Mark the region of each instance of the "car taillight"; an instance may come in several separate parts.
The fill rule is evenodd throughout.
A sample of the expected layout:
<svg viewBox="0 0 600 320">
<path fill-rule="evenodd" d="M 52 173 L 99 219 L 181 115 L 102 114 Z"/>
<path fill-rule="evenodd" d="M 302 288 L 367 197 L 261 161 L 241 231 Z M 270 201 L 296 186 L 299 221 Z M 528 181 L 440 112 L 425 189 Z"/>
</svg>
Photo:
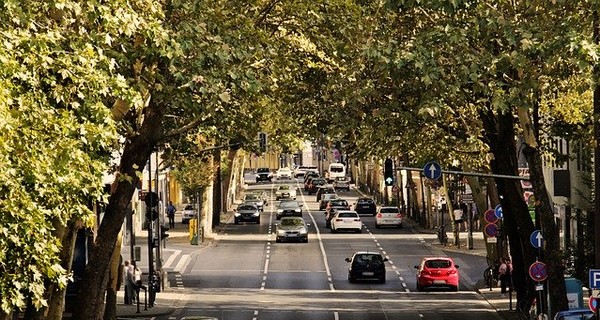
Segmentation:
<svg viewBox="0 0 600 320">
<path fill-rule="evenodd" d="M 354 221 L 358 222 L 362 220 L 359 219 L 354 219 Z"/>
<path fill-rule="evenodd" d="M 448 271 L 447 272 L 448 275 L 452 274 L 456 274 L 457 272 L 457 270 L 456 269 L 452 269 Z"/>
<path fill-rule="evenodd" d="M 340 218 L 336 219 L 336 221 L 341 222 L 339 221 L 343 221 L 343 219 L 338 219 Z"/>
<path fill-rule="evenodd" d="M 396 218 L 402 218 L 402 214 L 400 213 L 399 212 L 396 216 Z"/>
<path fill-rule="evenodd" d="M 380 213 L 378 213 L 377 216 L 377 218 L 381 218 L 384 216 Z"/>
<path fill-rule="evenodd" d="M 421 272 L 421 274 L 425 275 L 429 275 L 430 273 L 427 269 L 423 269 Z"/>
</svg>

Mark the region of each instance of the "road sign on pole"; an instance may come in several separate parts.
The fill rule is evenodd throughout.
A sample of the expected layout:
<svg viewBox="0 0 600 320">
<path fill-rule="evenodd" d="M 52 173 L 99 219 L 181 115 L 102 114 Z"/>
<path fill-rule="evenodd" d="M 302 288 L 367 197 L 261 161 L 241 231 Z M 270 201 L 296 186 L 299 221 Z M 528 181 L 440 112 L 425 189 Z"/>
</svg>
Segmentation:
<svg viewBox="0 0 600 320">
<path fill-rule="evenodd" d="M 547 271 L 546 265 L 542 262 L 537 261 L 532 264 L 531 265 L 529 269 L 529 274 L 532 279 L 539 282 L 546 280 L 547 276 L 548 276 Z"/>
<path fill-rule="evenodd" d="M 484 218 L 487 223 L 496 223 L 498 220 L 493 209 L 488 209 L 484 214 Z"/>
<path fill-rule="evenodd" d="M 442 171 L 441 167 L 437 162 L 433 161 L 431 161 L 426 164 L 423 169 L 424 176 L 430 179 L 436 180 L 440 178 L 442 173 Z"/>
<path fill-rule="evenodd" d="M 485 232 L 488 237 L 496 237 L 498 232 L 498 227 L 496 224 L 492 223 L 485 225 Z"/>
<path fill-rule="evenodd" d="M 495 208 L 494 210 L 495 212 L 496 217 L 500 219 L 503 219 L 503 210 L 500 204 L 498 204 Z"/>
<path fill-rule="evenodd" d="M 588 305 L 590 310 L 595 313 L 597 313 L 598 305 L 600 299 L 597 297 L 590 297 Z"/>
<path fill-rule="evenodd" d="M 589 288 L 592 289 L 600 289 L 600 269 L 590 269 L 589 272 Z"/>
<path fill-rule="evenodd" d="M 530 242 L 534 248 L 539 249 L 542 247 L 543 241 L 543 237 L 540 230 L 535 230 L 531 233 L 530 238 Z"/>
</svg>

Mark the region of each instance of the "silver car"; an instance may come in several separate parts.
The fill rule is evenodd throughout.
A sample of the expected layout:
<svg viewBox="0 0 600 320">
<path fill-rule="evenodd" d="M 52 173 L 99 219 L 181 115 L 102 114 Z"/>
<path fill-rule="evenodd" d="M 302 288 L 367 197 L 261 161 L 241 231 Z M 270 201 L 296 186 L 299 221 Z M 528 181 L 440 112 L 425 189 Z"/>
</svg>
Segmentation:
<svg viewBox="0 0 600 320">
<path fill-rule="evenodd" d="M 307 243 L 308 241 L 308 225 L 303 218 L 299 217 L 283 217 L 280 222 L 276 224 L 276 241 L 277 243 L 285 241 L 295 241 Z"/>
<path fill-rule="evenodd" d="M 192 219 L 196 219 L 197 217 L 197 212 L 191 204 L 187 204 L 181 212 L 182 225 L 183 224 L 187 224 Z"/>
<path fill-rule="evenodd" d="M 250 193 L 245 195 L 244 200 L 245 203 L 250 203 L 256 205 L 257 207 L 261 212 L 264 211 L 264 207 L 265 203 L 263 198 L 259 195 L 255 193 Z"/>
</svg>

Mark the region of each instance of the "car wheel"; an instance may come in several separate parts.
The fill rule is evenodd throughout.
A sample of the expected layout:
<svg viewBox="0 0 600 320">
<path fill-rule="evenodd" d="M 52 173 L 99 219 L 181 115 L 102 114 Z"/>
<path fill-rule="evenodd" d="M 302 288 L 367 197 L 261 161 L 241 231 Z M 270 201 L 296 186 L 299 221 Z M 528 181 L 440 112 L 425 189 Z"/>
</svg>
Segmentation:
<svg viewBox="0 0 600 320">
<path fill-rule="evenodd" d="M 385 284 L 386 282 L 386 278 L 385 274 L 381 277 L 380 277 L 379 281 L 381 284 Z"/>
<path fill-rule="evenodd" d="M 276 243 L 280 243 L 281 241 L 281 239 L 280 238 L 276 238 Z"/>
<path fill-rule="evenodd" d="M 416 287 L 417 291 L 422 291 L 422 289 L 418 281 L 417 280 Z"/>
<path fill-rule="evenodd" d="M 276 220 L 280 220 L 281 218 L 281 216 L 276 216 Z"/>
<path fill-rule="evenodd" d="M 325 226 L 327 228 L 331 228 L 331 227 L 330 223 L 326 223 Z"/>
<path fill-rule="evenodd" d="M 399 229 L 402 229 L 403 228 L 403 224 L 401 222 L 398 226 Z"/>
<path fill-rule="evenodd" d="M 457 292 L 459 291 L 459 286 L 457 283 L 457 286 L 452 287 L 452 291 Z"/>
<path fill-rule="evenodd" d="M 331 229 L 330 227 L 331 233 L 336 233 L 336 231 L 332 226 Z"/>
<path fill-rule="evenodd" d="M 348 280 L 350 283 L 354 283 L 356 281 L 355 278 L 349 275 L 348 276 Z"/>
<path fill-rule="evenodd" d="M 358 233 L 362 233 L 362 228 L 360 228 L 355 231 Z"/>
<path fill-rule="evenodd" d="M 308 238 L 304 238 L 303 241 L 303 243 L 308 243 Z"/>
<path fill-rule="evenodd" d="M 236 218 L 236 220 L 234 220 L 234 224 L 237 224 L 235 225 L 239 224 L 239 222 Z"/>
<path fill-rule="evenodd" d="M 260 224 L 260 219 L 257 219 L 256 222 L 256 224 Z"/>
<path fill-rule="evenodd" d="M 382 227 L 378 224 L 377 224 L 374 226 L 378 229 Z"/>
</svg>

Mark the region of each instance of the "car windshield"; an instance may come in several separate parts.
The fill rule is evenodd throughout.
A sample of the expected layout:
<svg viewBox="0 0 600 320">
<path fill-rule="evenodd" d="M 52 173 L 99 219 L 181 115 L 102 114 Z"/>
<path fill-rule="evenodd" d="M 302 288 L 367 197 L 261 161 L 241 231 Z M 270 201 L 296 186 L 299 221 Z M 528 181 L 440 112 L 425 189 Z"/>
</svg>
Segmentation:
<svg viewBox="0 0 600 320">
<path fill-rule="evenodd" d="M 256 210 L 256 207 L 251 205 L 241 205 L 239 208 L 239 210 Z"/>
<path fill-rule="evenodd" d="M 381 208 L 380 211 L 382 213 L 399 213 L 399 210 L 396 208 Z"/>
<path fill-rule="evenodd" d="M 294 201 L 283 201 L 285 202 L 281 202 L 280 205 L 281 208 L 294 208 L 299 207 L 298 203 Z"/>
<path fill-rule="evenodd" d="M 185 206 L 184 210 L 194 210 L 192 206 L 190 205 L 186 205 L 188 206 Z"/>
<path fill-rule="evenodd" d="M 288 190 L 291 188 L 288 186 L 281 186 L 280 185 L 279 190 Z"/>
<path fill-rule="evenodd" d="M 425 266 L 428 268 L 449 268 L 451 267 L 451 263 L 449 260 L 437 259 L 435 260 L 428 260 L 425 262 Z"/>
<path fill-rule="evenodd" d="M 258 199 L 258 195 L 254 194 L 249 194 L 245 196 L 245 199 L 248 200 L 253 200 Z"/>
<path fill-rule="evenodd" d="M 271 170 L 267 168 L 258 168 L 257 171 L 257 173 L 267 173 Z"/>
<path fill-rule="evenodd" d="M 301 226 L 303 225 L 303 221 L 299 219 L 283 219 L 281 223 L 281 225 L 286 226 Z"/>
</svg>

